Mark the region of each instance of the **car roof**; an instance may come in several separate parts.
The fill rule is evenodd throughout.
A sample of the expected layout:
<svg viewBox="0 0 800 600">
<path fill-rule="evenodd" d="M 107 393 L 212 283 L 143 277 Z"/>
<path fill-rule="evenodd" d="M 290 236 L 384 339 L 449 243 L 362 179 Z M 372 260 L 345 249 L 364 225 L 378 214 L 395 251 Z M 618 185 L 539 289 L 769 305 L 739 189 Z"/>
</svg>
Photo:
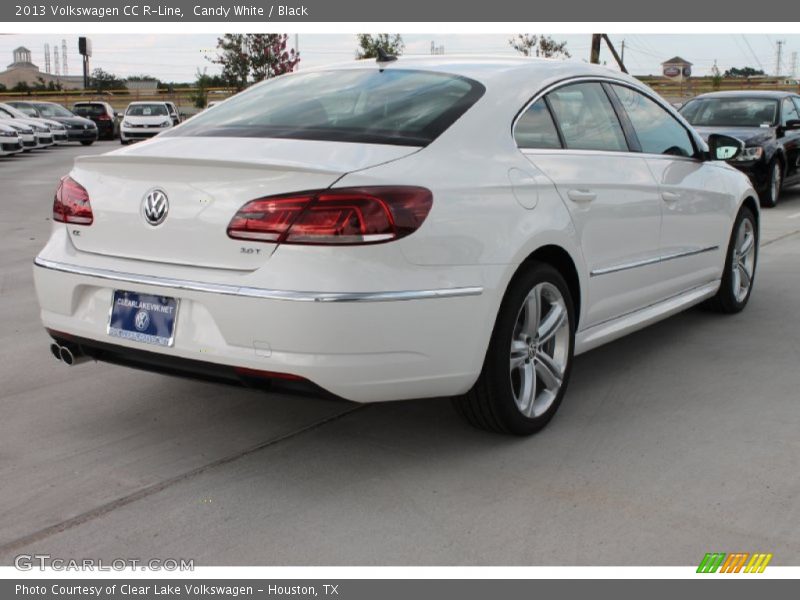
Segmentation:
<svg viewBox="0 0 800 600">
<path fill-rule="evenodd" d="M 163 101 L 132 101 L 134 102 L 130 102 L 128 106 L 139 105 L 161 104 L 167 104 L 167 102 Z"/>
<path fill-rule="evenodd" d="M 694 98 L 733 98 L 737 97 L 744 98 L 753 98 L 780 99 L 788 97 L 798 97 L 798 94 L 793 92 L 776 90 L 735 90 L 733 91 L 727 91 L 713 92 L 699 95 Z"/>
</svg>

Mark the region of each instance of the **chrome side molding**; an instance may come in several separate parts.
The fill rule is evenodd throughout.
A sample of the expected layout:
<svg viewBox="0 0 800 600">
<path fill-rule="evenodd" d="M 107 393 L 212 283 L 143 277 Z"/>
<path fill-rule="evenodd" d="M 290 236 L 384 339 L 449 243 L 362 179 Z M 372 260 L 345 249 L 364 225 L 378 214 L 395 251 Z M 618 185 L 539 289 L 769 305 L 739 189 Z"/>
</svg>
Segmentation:
<svg viewBox="0 0 800 600">
<path fill-rule="evenodd" d="M 307 302 L 385 302 L 475 296 L 483 293 L 483 287 L 476 286 L 419 290 L 385 291 L 373 292 L 331 292 L 278 290 L 226 284 L 217 284 L 174 278 L 128 273 L 105 269 L 86 267 L 53 261 L 37 257 L 33 264 L 38 267 L 68 273 L 118 282 L 163 287 L 191 291 L 276 300 Z"/>
<path fill-rule="evenodd" d="M 680 258 L 692 256 L 704 253 L 718 250 L 719 246 L 716 245 L 698 249 L 673 253 L 654 258 L 646 259 L 645 260 L 596 269 L 590 272 L 591 277 L 608 274 L 631 269 L 663 262 Z"/>
</svg>

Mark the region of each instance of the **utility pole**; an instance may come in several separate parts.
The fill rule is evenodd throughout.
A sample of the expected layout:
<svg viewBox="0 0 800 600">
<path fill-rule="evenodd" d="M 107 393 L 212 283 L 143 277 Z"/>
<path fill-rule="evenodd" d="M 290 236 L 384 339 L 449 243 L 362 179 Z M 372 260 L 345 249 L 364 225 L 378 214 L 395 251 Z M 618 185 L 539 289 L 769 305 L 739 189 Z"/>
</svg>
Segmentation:
<svg viewBox="0 0 800 600">
<path fill-rule="evenodd" d="M 625 45 L 625 40 L 623 39 L 621 43 L 621 52 L 620 54 L 621 60 L 624 64 Z"/>
<path fill-rule="evenodd" d="M 791 61 L 790 76 L 793 78 L 797 76 L 797 69 L 798 55 L 797 51 L 793 51 L 791 57 Z"/>
<path fill-rule="evenodd" d="M 50 47 L 49 43 L 44 43 L 45 65 L 45 73 L 51 73 L 51 60 Z"/>
<path fill-rule="evenodd" d="M 590 55 L 590 63 L 595 64 L 599 64 L 600 50 L 601 42 L 603 34 L 592 34 L 591 50 Z"/>
<path fill-rule="evenodd" d="M 783 40 L 778 40 L 776 43 L 776 66 L 775 75 L 779 78 L 781 74 L 782 58 L 783 46 L 786 42 Z"/>
</svg>

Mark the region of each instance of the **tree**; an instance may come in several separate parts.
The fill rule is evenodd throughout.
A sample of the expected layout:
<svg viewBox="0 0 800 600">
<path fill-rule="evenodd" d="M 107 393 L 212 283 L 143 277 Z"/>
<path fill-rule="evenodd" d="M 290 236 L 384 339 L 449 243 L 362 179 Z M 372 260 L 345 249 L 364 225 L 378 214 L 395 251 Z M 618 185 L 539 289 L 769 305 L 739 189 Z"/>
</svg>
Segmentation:
<svg viewBox="0 0 800 600">
<path fill-rule="evenodd" d="M 550 36 L 531 34 L 517 34 L 516 37 L 509 39 L 509 45 L 517 51 L 525 56 L 531 56 L 547 58 L 569 58 L 572 56 L 566 48 L 567 41 L 557 42 Z"/>
<path fill-rule="evenodd" d="M 377 57 L 379 48 L 386 52 L 386 54 L 397 56 L 401 55 L 405 47 L 405 45 L 400 34 L 388 34 L 384 33 L 375 35 L 367 34 L 357 34 L 358 47 L 356 51 L 356 59 L 368 59 Z"/>
<path fill-rule="evenodd" d="M 296 49 L 287 50 L 288 42 L 288 34 L 225 34 L 222 38 L 218 38 L 218 54 L 208 60 L 222 66 L 222 76 L 227 84 L 239 90 L 243 89 L 252 81 L 260 81 L 293 71 L 301 59 Z"/>
<path fill-rule="evenodd" d="M 124 80 L 111 73 L 106 72 L 99 68 L 93 70 L 89 80 L 89 87 L 94 89 L 99 92 L 107 90 L 125 89 L 126 88 Z"/>
<path fill-rule="evenodd" d="M 225 87 L 226 83 L 224 79 L 221 75 L 208 75 L 204 68 L 202 72 L 197 68 L 196 75 L 196 80 L 194 86 L 196 91 L 188 97 L 197 108 L 205 108 L 207 104 L 207 96 L 209 88 L 221 87 Z"/>
<path fill-rule="evenodd" d="M 766 75 L 764 71 L 760 69 L 755 69 L 751 67 L 744 67 L 742 68 L 731 68 L 727 70 L 723 73 L 723 78 L 744 78 L 754 76 L 761 76 Z"/>
<path fill-rule="evenodd" d="M 299 54 L 294 48 L 288 49 L 288 34 L 250 34 L 249 39 L 249 52 L 251 73 L 253 80 L 257 82 L 294 71 L 300 60 Z"/>
<path fill-rule="evenodd" d="M 721 86 L 722 78 L 719 68 L 716 61 L 716 59 L 714 63 L 711 70 L 711 75 L 712 89 L 719 90 Z"/>
</svg>

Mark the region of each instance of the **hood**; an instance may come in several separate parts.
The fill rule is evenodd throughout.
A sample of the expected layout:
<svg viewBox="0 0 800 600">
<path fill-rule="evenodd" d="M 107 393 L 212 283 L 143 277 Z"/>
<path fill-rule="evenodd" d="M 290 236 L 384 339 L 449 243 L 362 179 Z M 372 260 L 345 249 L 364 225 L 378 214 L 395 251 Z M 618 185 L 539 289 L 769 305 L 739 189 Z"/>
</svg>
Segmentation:
<svg viewBox="0 0 800 600">
<path fill-rule="evenodd" d="M 89 128 L 95 128 L 94 122 L 89 119 L 78 116 L 74 116 L 72 117 L 48 117 L 49 120 L 53 120 L 64 125 L 71 127 L 85 128 L 88 124 Z"/>
<path fill-rule="evenodd" d="M 22 120 L 8 119 L 0 119 L 0 125 L 12 128 L 25 134 L 33 134 L 33 130 L 31 126 L 20 121 Z"/>
<path fill-rule="evenodd" d="M 709 134 L 720 134 L 730 136 L 738 139 L 742 141 L 747 145 L 758 145 L 775 138 L 775 127 L 695 127 L 695 129 L 707 143 Z"/>
</svg>

